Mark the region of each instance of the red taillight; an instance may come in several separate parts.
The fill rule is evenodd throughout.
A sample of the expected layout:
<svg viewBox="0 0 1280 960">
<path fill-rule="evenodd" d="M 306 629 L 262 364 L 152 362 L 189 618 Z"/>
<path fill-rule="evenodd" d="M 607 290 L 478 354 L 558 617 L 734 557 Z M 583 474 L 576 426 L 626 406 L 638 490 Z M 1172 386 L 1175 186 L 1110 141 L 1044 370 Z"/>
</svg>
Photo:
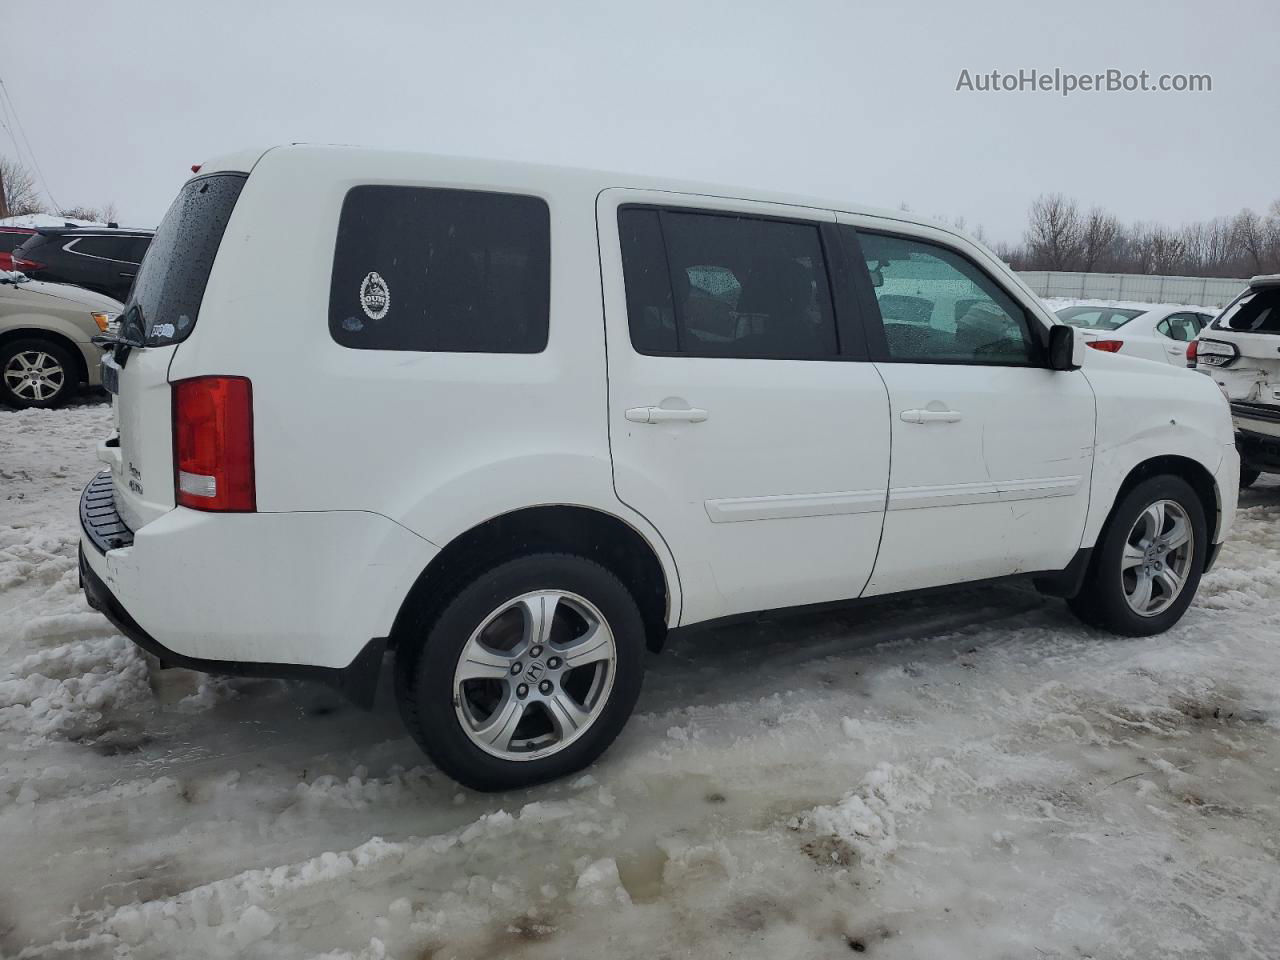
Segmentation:
<svg viewBox="0 0 1280 960">
<path fill-rule="evenodd" d="M 1104 352 L 1113 353 L 1119 352 L 1123 345 L 1123 340 L 1101 339 L 1086 341 L 1087 346 Z"/>
<path fill-rule="evenodd" d="M 248 378 L 225 376 L 205 376 L 174 382 L 173 387 L 173 418 L 175 477 L 175 497 L 177 504 L 199 510 L 252 512 L 256 509 L 253 446 L 252 390 Z"/>
<path fill-rule="evenodd" d="M 39 270 L 45 267 L 43 263 L 15 256 L 12 258 L 14 270 L 21 271 L 26 271 Z"/>
<path fill-rule="evenodd" d="M 1188 368 L 1197 366 L 1198 349 L 1198 340 L 1191 340 L 1188 344 L 1186 352 L 1186 360 Z"/>
</svg>

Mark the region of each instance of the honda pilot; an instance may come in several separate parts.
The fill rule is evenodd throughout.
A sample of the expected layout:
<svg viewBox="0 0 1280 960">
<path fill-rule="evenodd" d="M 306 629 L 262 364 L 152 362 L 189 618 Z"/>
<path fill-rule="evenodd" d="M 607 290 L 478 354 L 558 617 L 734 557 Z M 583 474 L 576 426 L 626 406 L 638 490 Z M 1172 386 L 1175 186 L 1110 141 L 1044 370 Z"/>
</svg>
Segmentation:
<svg viewBox="0 0 1280 960">
<path fill-rule="evenodd" d="M 1138 637 L 1166 630 L 1183 615 L 1234 520 L 1239 468 L 1228 405 L 1214 383 L 1187 370 L 1087 349 L 991 251 L 955 231 L 845 202 L 527 164 L 296 144 L 235 154 L 207 164 L 183 187 L 153 239 L 103 370 L 117 419 L 80 504 L 82 581 L 90 602 L 163 664 L 240 675 L 320 678 L 367 705 L 390 653 L 395 696 L 408 729 L 442 771 L 477 789 L 506 789 L 565 775 L 594 761 L 618 735 L 638 699 L 646 656 L 675 629 L 776 608 L 835 603 L 997 578 L 1026 577 L 1098 630 Z"/>
</svg>

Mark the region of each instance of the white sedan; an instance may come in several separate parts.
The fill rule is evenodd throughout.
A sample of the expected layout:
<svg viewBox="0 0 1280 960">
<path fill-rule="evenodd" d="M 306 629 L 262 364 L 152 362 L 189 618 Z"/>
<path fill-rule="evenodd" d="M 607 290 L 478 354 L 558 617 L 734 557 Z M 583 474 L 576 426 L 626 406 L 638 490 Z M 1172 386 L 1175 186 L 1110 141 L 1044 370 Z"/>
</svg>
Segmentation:
<svg viewBox="0 0 1280 960">
<path fill-rule="evenodd" d="M 1082 329 L 1088 345 L 1096 349 L 1159 361 L 1178 366 L 1187 366 L 1187 346 L 1213 318 L 1214 313 L 1208 308 L 1181 305 L 1079 300 L 1064 306 L 1053 304 L 1057 316 L 1065 323 Z"/>
</svg>

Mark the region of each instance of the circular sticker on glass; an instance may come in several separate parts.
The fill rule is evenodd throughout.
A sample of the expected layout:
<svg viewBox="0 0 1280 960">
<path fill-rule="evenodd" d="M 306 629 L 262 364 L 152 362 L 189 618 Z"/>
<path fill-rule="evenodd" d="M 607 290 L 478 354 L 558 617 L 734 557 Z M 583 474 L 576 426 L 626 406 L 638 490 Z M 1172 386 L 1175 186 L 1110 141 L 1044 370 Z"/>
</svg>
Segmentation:
<svg viewBox="0 0 1280 960">
<path fill-rule="evenodd" d="M 377 272 L 369 272 L 361 283 L 360 292 L 360 300 L 363 311 L 371 320 L 380 320 L 388 314 L 390 303 L 390 296 L 387 284 Z"/>
</svg>

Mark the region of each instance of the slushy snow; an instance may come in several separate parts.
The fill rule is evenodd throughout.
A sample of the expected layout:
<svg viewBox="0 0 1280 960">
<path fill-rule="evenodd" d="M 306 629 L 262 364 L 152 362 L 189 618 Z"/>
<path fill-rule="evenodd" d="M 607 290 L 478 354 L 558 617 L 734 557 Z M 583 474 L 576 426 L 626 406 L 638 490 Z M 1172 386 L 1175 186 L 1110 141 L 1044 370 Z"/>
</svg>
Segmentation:
<svg viewBox="0 0 1280 960">
<path fill-rule="evenodd" d="M 0 413 L 0 958 L 150 958 L 201 957 L 351 960 L 604 957 L 830 958 L 858 951 L 881 957 L 1276 957 L 1280 930 L 1280 487 L 1267 479 L 1244 495 L 1235 533 L 1182 623 L 1160 638 L 1123 640 L 1084 629 L 1061 606 L 1022 587 L 973 588 L 930 600 L 891 600 L 842 612 L 771 618 L 683 637 L 651 660 L 637 714 L 603 761 L 576 778 L 512 794 L 474 795 L 437 773 L 402 731 L 385 679 L 374 712 L 358 711 L 321 686 L 162 671 L 86 605 L 76 583 L 77 495 L 96 470 L 93 446 L 108 431 L 109 409 L 93 402 L 61 410 Z"/>
</svg>

